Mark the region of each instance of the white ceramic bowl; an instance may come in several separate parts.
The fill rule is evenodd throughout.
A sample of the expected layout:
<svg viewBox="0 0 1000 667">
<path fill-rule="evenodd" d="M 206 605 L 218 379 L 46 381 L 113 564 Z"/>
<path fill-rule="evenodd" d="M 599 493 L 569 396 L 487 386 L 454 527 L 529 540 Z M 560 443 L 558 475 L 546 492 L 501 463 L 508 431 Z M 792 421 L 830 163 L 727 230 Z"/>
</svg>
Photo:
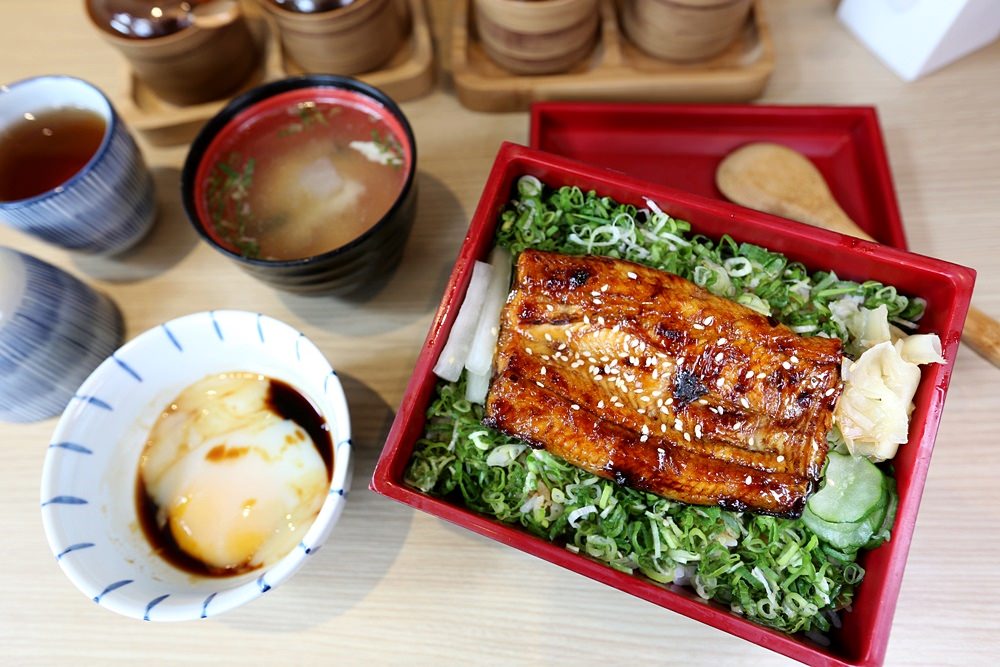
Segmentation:
<svg viewBox="0 0 1000 667">
<path fill-rule="evenodd" d="M 146 331 L 107 358 L 80 387 L 59 422 L 45 458 L 41 489 L 42 518 L 48 542 L 63 571 L 86 596 L 114 612 L 143 620 L 170 621 L 204 618 L 217 615 L 258 597 L 290 577 L 323 544 L 344 507 L 351 479 L 352 457 L 348 408 L 338 376 L 320 351 L 302 333 L 277 320 L 253 312 L 211 311 L 186 316 Z M 329 494 L 319 514 L 297 547 L 274 565 L 232 578 L 198 577 L 177 569 L 155 554 L 140 529 L 134 499 L 136 477 L 144 441 L 163 408 L 187 386 L 214 372 L 245 371 L 260 373 L 290 384 L 310 399 L 328 421 L 334 448 L 334 467 Z"/>
</svg>

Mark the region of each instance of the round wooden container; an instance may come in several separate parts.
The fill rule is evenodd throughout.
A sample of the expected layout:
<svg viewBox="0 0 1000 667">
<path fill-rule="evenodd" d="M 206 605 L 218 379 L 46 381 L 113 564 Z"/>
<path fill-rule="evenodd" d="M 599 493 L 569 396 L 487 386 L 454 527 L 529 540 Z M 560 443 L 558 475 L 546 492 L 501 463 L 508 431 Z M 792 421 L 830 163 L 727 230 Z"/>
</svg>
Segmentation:
<svg viewBox="0 0 1000 667">
<path fill-rule="evenodd" d="M 212 15 L 199 16 L 196 23 L 177 32 L 165 36 L 146 39 L 131 39 L 110 34 L 95 23 L 101 36 L 124 55 L 138 78 L 164 101 L 177 105 L 193 105 L 225 97 L 236 91 L 255 71 L 260 55 L 239 4 L 236 0 L 212 4 Z"/>
<path fill-rule="evenodd" d="M 751 6 L 751 0 L 625 0 L 621 8 L 623 29 L 630 40 L 649 55 L 662 59 L 678 61 L 691 61 L 708 59 L 724 51 L 736 38 L 745 22 Z"/>
<path fill-rule="evenodd" d="M 408 18 L 405 3 L 394 0 L 356 0 L 351 4 L 341 8 L 312 13 L 300 13 L 286 9 L 266 0 L 258 1 L 276 21 L 282 45 L 286 55 L 305 72 L 347 75 L 372 71 L 384 64 L 398 51 L 408 27 Z"/>
<path fill-rule="evenodd" d="M 586 57 L 593 49 L 598 35 L 599 17 L 597 0 L 474 0 L 475 23 L 484 51 L 499 65 L 517 74 L 543 74 L 565 71 Z"/>
</svg>

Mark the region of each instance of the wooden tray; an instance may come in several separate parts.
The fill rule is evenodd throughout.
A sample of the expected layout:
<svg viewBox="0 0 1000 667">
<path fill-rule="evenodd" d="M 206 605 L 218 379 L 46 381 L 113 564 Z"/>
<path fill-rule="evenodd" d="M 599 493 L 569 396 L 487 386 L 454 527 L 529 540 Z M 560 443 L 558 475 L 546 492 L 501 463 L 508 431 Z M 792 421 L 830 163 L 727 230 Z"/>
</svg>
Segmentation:
<svg viewBox="0 0 1000 667">
<path fill-rule="evenodd" d="M 163 146 L 187 143 L 193 138 L 202 125 L 225 105 L 228 98 L 196 105 L 178 106 L 162 100 L 129 70 L 127 74 L 127 97 L 119 106 L 119 112 L 129 126 L 138 131 L 153 145 Z M 434 83 L 434 53 L 428 16 L 423 0 L 397 0 L 408 5 L 411 28 L 400 49 L 387 64 L 378 70 L 358 75 L 355 77 L 379 88 L 397 101 L 413 99 L 429 92 Z M 288 60 L 282 51 L 277 32 L 272 21 L 262 13 L 256 3 L 245 1 L 244 6 L 252 32 L 262 55 L 259 68 L 235 95 L 262 83 L 302 73 L 298 65 Z"/>
<path fill-rule="evenodd" d="M 495 64 L 484 51 L 476 33 L 470 10 L 470 0 L 456 0 L 453 5 L 451 36 L 451 64 L 456 90 L 461 103 L 470 109 L 495 112 L 527 109 L 533 101 L 564 100 L 673 102 L 735 102 L 753 100 L 763 92 L 774 66 L 773 44 L 760 0 L 756 0 L 746 25 L 738 38 L 725 52 L 709 60 L 688 64 L 671 63 L 650 57 L 631 44 L 620 29 L 616 0 L 601 0 L 601 25 L 598 43 L 591 57 L 566 73 L 528 76 L 515 75 Z"/>
</svg>

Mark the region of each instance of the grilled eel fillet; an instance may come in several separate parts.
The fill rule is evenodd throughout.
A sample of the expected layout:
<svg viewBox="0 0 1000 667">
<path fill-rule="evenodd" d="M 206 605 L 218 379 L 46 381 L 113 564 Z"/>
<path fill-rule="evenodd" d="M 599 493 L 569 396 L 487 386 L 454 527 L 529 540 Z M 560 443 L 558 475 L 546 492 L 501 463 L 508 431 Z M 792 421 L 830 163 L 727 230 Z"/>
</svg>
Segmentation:
<svg viewBox="0 0 1000 667">
<path fill-rule="evenodd" d="M 620 260 L 527 250 L 518 258 L 514 288 L 503 311 L 493 378 L 486 404 L 486 424 L 560 457 L 596 475 L 680 502 L 793 517 L 799 516 L 824 464 L 833 409 L 842 388 L 839 375 L 842 343 L 836 339 L 801 336 L 740 304 L 715 296 L 678 276 Z"/>
</svg>

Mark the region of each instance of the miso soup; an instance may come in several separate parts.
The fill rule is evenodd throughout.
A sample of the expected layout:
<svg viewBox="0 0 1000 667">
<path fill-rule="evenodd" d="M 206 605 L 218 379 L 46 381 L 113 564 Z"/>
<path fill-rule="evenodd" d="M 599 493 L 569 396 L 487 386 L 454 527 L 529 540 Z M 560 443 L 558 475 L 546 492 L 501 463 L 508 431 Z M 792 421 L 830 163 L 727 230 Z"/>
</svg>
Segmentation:
<svg viewBox="0 0 1000 667">
<path fill-rule="evenodd" d="M 240 114 L 220 133 L 206 153 L 207 171 L 202 171 L 201 196 L 206 227 L 221 245 L 246 257 L 276 260 L 300 259 L 332 251 L 361 236 L 386 215 L 397 200 L 406 181 L 411 153 L 404 146 L 404 131 L 386 109 L 359 94 L 333 89 L 309 89 L 280 94 Z"/>
</svg>

